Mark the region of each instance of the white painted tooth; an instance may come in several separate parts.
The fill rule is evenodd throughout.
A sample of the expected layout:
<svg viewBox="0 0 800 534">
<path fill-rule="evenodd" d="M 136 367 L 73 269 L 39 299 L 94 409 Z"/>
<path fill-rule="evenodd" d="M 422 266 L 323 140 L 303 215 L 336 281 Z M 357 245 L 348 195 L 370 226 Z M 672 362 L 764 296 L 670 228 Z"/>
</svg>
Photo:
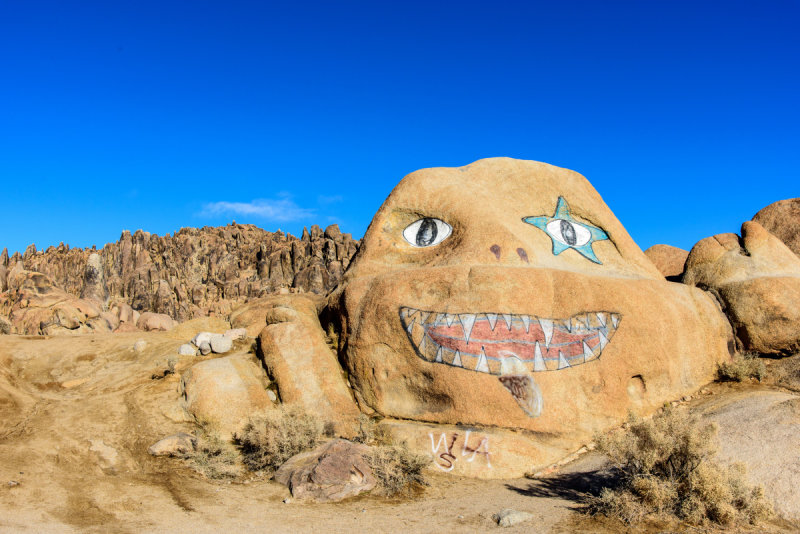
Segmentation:
<svg viewBox="0 0 800 534">
<path fill-rule="evenodd" d="M 597 311 L 596 316 L 601 325 L 604 327 L 606 326 L 607 322 L 606 314 L 603 312 L 598 312 Z"/>
<path fill-rule="evenodd" d="M 558 368 L 559 370 L 570 367 L 570 365 L 567 361 L 563 355 L 563 354 L 560 350 L 559 353 L 559 361 Z"/>
<path fill-rule="evenodd" d="M 412 319 L 409 323 L 407 327 L 407 330 L 410 335 L 412 331 L 412 329 L 416 319 Z"/>
<path fill-rule="evenodd" d="M 411 317 L 417 314 L 418 312 L 418 310 L 413 308 L 408 308 L 407 315 L 408 313 L 408 317 Z"/>
<path fill-rule="evenodd" d="M 467 344 L 469 343 L 469 339 L 476 319 L 476 314 L 461 314 L 458 316 L 463 328 L 464 337 Z"/>
<path fill-rule="evenodd" d="M 591 360 L 594 356 L 594 354 L 591 349 L 585 341 L 583 343 L 584 358 L 584 362 Z"/>
<path fill-rule="evenodd" d="M 453 366 L 462 367 L 463 367 L 463 365 L 461 359 L 460 351 L 456 349 L 454 358 L 452 364 Z"/>
<path fill-rule="evenodd" d="M 526 333 L 529 333 L 530 325 L 530 317 L 527 315 L 520 315 L 521 319 L 524 325 Z"/>
<path fill-rule="evenodd" d="M 436 325 L 443 325 L 445 322 L 446 314 L 442 313 L 438 313 L 434 321 L 435 326 Z"/>
<path fill-rule="evenodd" d="M 507 326 L 509 332 L 510 330 L 511 332 L 513 323 L 513 318 L 511 314 L 503 314 L 503 318 Z"/>
<path fill-rule="evenodd" d="M 486 316 L 490 325 L 491 330 L 494 331 L 496 324 L 498 316 L 498 314 L 494 313 L 487 313 Z"/>
<path fill-rule="evenodd" d="M 487 357 L 486 356 L 483 347 L 482 347 L 478 362 L 474 370 L 485 373 L 490 373 L 488 365 Z"/>
<path fill-rule="evenodd" d="M 419 324 L 421 325 L 425 323 L 428 318 L 431 314 L 431 312 L 420 312 Z"/>
<path fill-rule="evenodd" d="M 452 326 L 456 316 L 453 314 L 445 314 L 445 317 L 446 323 L 448 327 Z"/>
<path fill-rule="evenodd" d="M 585 316 L 583 317 L 587 330 L 591 329 L 590 317 L 588 313 L 583 315 Z"/>
<path fill-rule="evenodd" d="M 609 341 L 602 331 L 599 331 L 599 343 L 600 351 L 602 351 L 609 342 Z"/>
<path fill-rule="evenodd" d="M 553 321 L 548 319 L 544 319 L 540 318 L 539 322 L 544 334 L 545 338 L 545 344 L 546 348 L 549 348 L 550 343 L 552 339 L 553 333 Z"/>
<path fill-rule="evenodd" d="M 540 346 L 538 340 L 535 344 L 534 365 L 534 371 L 546 371 L 547 369 L 545 364 Z"/>
<path fill-rule="evenodd" d="M 434 361 L 438 363 L 443 363 L 443 361 L 442 354 L 443 350 L 441 346 L 439 346 L 438 350 L 437 350 L 435 359 Z"/>
<path fill-rule="evenodd" d="M 419 352 L 424 354 L 424 350 L 426 342 L 427 334 L 424 334 L 422 340 L 421 340 L 418 348 Z"/>
<path fill-rule="evenodd" d="M 619 314 L 611 314 L 611 318 L 612 322 L 614 328 L 617 328 L 619 323 L 620 318 Z"/>
</svg>

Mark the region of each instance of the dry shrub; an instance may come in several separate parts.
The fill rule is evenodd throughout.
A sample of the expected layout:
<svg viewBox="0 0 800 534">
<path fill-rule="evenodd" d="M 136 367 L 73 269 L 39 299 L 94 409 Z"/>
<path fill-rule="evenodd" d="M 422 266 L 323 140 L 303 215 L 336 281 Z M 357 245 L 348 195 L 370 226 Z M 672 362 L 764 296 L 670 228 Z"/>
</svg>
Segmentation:
<svg viewBox="0 0 800 534">
<path fill-rule="evenodd" d="M 361 413 L 358 420 L 359 426 L 358 434 L 353 439 L 354 442 L 361 443 L 368 445 L 388 445 L 392 442 L 390 434 L 385 429 L 378 424 L 379 421 Z"/>
<path fill-rule="evenodd" d="M 237 462 L 238 456 L 236 449 L 232 444 L 221 438 L 219 434 L 211 425 L 202 425 L 197 437 L 197 445 L 195 450 L 186 456 L 186 460 L 193 469 L 210 479 L 223 479 L 234 478 L 241 474 L 241 469 Z"/>
<path fill-rule="evenodd" d="M 735 354 L 731 362 L 725 362 L 718 365 L 717 373 L 719 381 L 732 381 L 741 382 L 751 378 L 756 378 L 759 382 L 766 376 L 766 367 L 757 354 L 753 353 Z"/>
<path fill-rule="evenodd" d="M 715 440 L 717 429 L 716 424 L 701 425 L 698 418 L 680 410 L 668 408 L 647 421 L 630 415 L 626 428 L 597 438 L 598 450 L 608 456 L 620 473 L 620 485 L 616 489 L 605 488 L 600 495 L 592 500 L 589 507 L 590 512 L 605 514 L 631 524 L 640 520 L 646 515 L 664 513 L 673 514 L 692 523 L 701 523 L 708 520 L 725 525 L 741 522 L 755 523 L 769 515 L 772 510 L 763 495 L 763 488 L 751 488 L 746 482 L 745 469 L 741 464 L 724 467 L 711 461 L 717 450 Z"/>
<path fill-rule="evenodd" d="M 431 459 L 427 456 L 418 455 L 410 451 L 405 444 L 396 445 L 380 445 L 372 447 L 369 454 L 365 458 L 372 469 L 378 484 L 378 493 L 388 496 L 411 493 L 414 489 L 428 485 L 422 472 L 425 467 L 430 463 Z"/>
<path fill-rule="evenodd" d="M 299 453 L 311 449 L 317 445 L 323 433 L 323 425 L 315 416 L 308 414 L 296 407 L 282 407 L 249 418 L 241 434 L 237 434 L 235 438 L 242 455 L 244 464 L 252 471 L 275 470 L 290 458 Z"/>
</svg>

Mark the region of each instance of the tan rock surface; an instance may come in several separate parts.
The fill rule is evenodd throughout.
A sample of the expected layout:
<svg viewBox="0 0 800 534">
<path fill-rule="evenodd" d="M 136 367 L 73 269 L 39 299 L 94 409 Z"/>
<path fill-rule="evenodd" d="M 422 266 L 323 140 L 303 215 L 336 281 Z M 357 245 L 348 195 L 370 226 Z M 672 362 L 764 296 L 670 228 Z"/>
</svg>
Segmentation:
<svg viewBox="0 0 800 534">
<path fill-rule="evenodd" d="M 786 245 L 756 222 L 748 221 L 742 225 L 742 239 L 734 234 L 722 234 L 701 240 L 693 248 L 686 262 L 685 283 L 710 290 L 716 294 L 724 304 L 727 315 L 743 348 L 762 353 L 789 354 L 800 350 L 800 259 Z"/>
<path fill-rule="evenodd" d="M 678 281 L 683 273 L 684 269 L 684 265 L 689 253 L 688 251 L 668 245 L 658 244 L 652 246 L 643 252 L 649 258 L 662 274 L 664 277 L 673 281 Z"/>
<path fill-rule="evenodd" d="M 177 322 L 169 316 L 165 314 L 159 314 L 150 312 L 146 312 L 141 314 L 136 324 L 139 329 L 147 331 L 166 331 L 170 330 L 176 326 Z"/>
<path fill-rule="evenodd" d="M 585 178 L 574 172 L 540 163 L 499 158 L 478 161 L 466 167 L 428 169 L 409 174 L 394 190 L 373 220 L 341 287 L 331 297 L 327 316 L 338 322 L 342 358 L 363 409 L 371 409 L 387 417 L 443 424 L 520 429 L 536 433 L 541 452 L 531 456 L 539 466 L 569 452 L 564 443 L 577 448 L 596 432 L 621 422 L 629 410 L 649 414 L 666 400 L 691 392 L 713 378 L 718 363 L 729 358 L 733 346 L 729 326 L 712 297 L 696 289 L 668 282 L 640 250 Z"/>
<path fill-rule="evenodd" d="M 268 380 L 258 361 L 250 355 L 244 353 L 198 362 L 181 375 L 180 389 L 186 410 L 199 422 L 210 424 L 224 436 L 229 437 L 239 430 L 249 416 L 272 406 L 266 391 Z"/>
<path fill-rule="evenodd" d="M 324 422 L 334 422 L 338 435 L 352 436 L 355 430 L 359 412 L 333 350 L 327 345 L 325 335 L 318 320 L 316 302 L 304 296 L 272 296 L 270 300 L 272 308 L 266 310 L 266 324 L 258 338 L 259 355 L 263 360 L 270 377 L 276 382 L 282 403 L 300 405 L 306 412 L 315 414 Z"/>
<path fill-rule="evenodd" d="M 800 257 L 800 198 L 793 198 L 779 201 L 769 205 L 761 210 L 754 216 L 752 220 L 761 224 L 764 228 L 777 237 L 791 250 Z"/>
</svg>

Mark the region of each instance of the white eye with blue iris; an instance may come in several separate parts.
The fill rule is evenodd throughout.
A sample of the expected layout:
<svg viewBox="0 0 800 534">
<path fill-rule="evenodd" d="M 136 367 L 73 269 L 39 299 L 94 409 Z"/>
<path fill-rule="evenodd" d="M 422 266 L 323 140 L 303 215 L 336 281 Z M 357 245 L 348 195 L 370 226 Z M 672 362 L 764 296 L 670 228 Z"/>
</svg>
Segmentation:
<svg viewBox="0 0 800 534">
<path fill-rule="evenodd" d="M 449 236 L 452 230 L 451 226 L 439 219 L 426 217 L 415 221 L 403 230 L 403 238 L 412 246 L 418 248 L 430 247 L 437 245 Z"/>
</svg>

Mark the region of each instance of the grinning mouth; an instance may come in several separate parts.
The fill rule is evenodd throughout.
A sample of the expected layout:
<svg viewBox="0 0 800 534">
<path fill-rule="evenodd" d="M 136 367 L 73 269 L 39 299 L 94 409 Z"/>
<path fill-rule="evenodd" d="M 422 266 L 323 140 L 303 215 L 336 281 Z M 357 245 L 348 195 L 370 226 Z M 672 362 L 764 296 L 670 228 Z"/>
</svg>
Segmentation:
<svg viewBox="0 0 800 534">
<path fill-rule="evenodd" d="M 425 311 L 402 306 L 399 311 L 401 323 L 417 353 L 424 360 L 495 375 L 517 375 L 529 372 L 561 370 L 598 359 L 616 331 L 621 319 L 621 314 L 603 311 L 579 313 L 567 319 L 548 319 L 531 315 L 492 313 L 475 313 L 454 314 Z"/>
</svg>

